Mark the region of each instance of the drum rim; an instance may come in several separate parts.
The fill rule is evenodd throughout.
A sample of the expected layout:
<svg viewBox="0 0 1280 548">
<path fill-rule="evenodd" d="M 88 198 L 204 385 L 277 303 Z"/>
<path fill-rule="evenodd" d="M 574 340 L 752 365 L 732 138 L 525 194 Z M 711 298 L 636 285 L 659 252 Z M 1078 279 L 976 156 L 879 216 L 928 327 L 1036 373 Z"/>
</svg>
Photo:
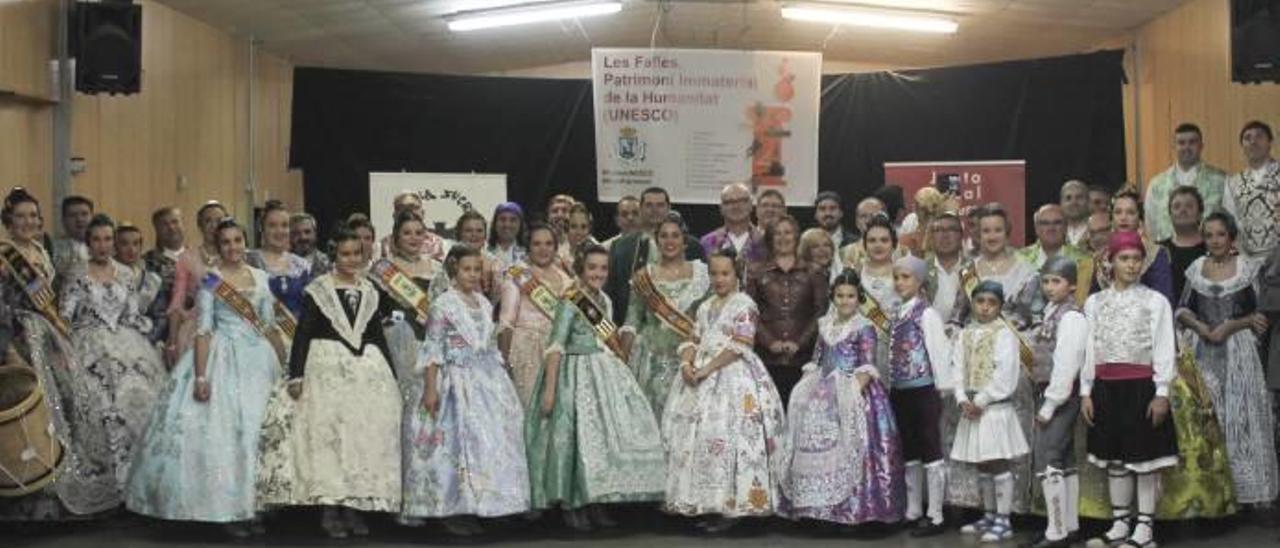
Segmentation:
<svg viewBox="0 0 1280 548">
<path fill-rule="evenodd" d="M 18 365 L 2 365 L 0 369 L 0 374 L 9 371 L 16 371 L 28 376 L 35 381 L 35 389 L 14 407 L 7 409 L 0 409 L 0 424 L 6 424 L 20 418 L 43 401 L 44 397 L 44 391 L 43 386 L 35 372 L 26 366 Z"/>
<path fill-rule="evenodd" d="M 46 473 L 26 483 L 18 485 L 12 484 L 7 481 L 0 483 L 0 498 L 9 498 L 25 496 L 42 490 L 56 479 L 62 467 L 66 454 L 60 443 L 55 446 L 57 455 L 55 464 L 49 468 Z"/>
</svg>

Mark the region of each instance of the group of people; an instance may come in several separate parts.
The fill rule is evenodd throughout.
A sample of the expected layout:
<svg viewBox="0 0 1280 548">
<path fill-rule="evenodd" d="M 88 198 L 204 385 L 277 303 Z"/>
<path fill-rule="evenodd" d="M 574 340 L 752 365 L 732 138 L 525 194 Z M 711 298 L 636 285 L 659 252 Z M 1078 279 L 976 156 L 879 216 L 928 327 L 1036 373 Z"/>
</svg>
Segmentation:
<svg viewBox="0 0 1280 548">
<path fill-rule="evenodd" d="M 1112 521 L 1089 545 L 1154 547 L 1154 519 L 1217 518 L 1272 503 L 1280 489 L 1275 430 L 1277 376 L 1273 313 L 1280 312 L 1280 164 L 1270 156 L 1271 128 L 1253 121 L 1239 135 L 1250 168 L 1230 177 L 1200 161 L 1201 132 L 1188 123 L 1174 131 L 1178 163 L 1146 185 L 1146 195 L 1066 182 L 1056 203 L 1035 211 L 1035 244 L 1017 250 L 1010 244 L 1010 219 L 999 203 L 961 209 L 955 196 L 931 186 L 917 193 L 909 216 L 892 185 L 856 205 L 854 228 L 845 227 L 842 195 L 823 191 L 814 202 L 815 226 L 804 231 L 778 191 L 731 183 L 721 193 L 722 228 L 694 238 L 663 188 L 654 187 L 617 203 L 618 236 L 598 242 L 589 209 L 567 195 L 554 196 L 540 221 L 515 202 L 461 216 L 448 236 L 430 231 L 415 193 L 396 196 L 392 233 L 380 240 L 366 215 L 351 215 L 319 246 L 315 218 L 270 201 L 257 219 L 261 247 L 248 250 L 249 233 L 216 201 L 195 212 L 201 242 L 187 246 L 182 211 L 164 206 L 152 216 L 157 246 L 144 254 L 141 230 L 96 214 L 91 200 L 72 196 L 62 202 L 63 238 L 46 238 L 40 206 L 26 190 L 11 190 L 0 213 L 9 238 L 0 242 L 0 339 L 6 362 L 32 368 L 48 398 L 51 429 L 63 451 L 54 480 L 38 484 L 6 475 L 25 495 L 0 497 L 0 521 L 85 519 L 124 509 L 163 520 L 221 523 L 234 538 L 263 534 L 263 515 L 288 506 L 320 507 L 320 527 L 333 538 L 368 535 L 365 513 L 389 513 L 409 527 L 437 518 L 455 535 L 479 534 L 488 518 L 558 511 L 575 530 L 614 526 L 609 505 L 650 502 L 718 533 L 748 517 L 777 516 L 842 524 L 904 523 L 914 537 L 947 532 L 945 506 L 976 508 L 981 516 L 958 529 L 990 543 L 1012 540 L 1014 513 L 1043 513 L 1048 525 L 1025 545 L 1058 548 L 1080 541 L 1080 516 Z"/>
</svg>

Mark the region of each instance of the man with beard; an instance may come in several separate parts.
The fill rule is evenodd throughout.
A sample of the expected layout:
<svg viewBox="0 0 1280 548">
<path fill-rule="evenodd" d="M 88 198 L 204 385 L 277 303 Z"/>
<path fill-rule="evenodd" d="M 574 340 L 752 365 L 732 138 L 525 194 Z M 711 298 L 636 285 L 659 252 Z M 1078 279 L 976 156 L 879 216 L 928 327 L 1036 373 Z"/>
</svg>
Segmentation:
<svg viewBox="0 0 1280 548">
<path fill-rule="evenodd" d="M 312 276 L 317 277 L 330 271 L 332 266 L 329 257 L 318 249 L 316 244 L 317 234 L 316 219 L 308 213 L 297 213 L 290 216 L 290 246 L 292 252 L 310 263 Z"/>
</svg>

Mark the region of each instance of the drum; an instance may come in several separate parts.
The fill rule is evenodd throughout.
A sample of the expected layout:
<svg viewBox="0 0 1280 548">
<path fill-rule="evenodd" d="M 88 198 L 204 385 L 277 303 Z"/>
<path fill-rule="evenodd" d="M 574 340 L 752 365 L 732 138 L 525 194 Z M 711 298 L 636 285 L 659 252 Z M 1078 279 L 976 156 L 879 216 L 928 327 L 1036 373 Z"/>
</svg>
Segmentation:
<svg viewBox="0 0 1280 548">
<path fill-rule="evenodd" d="M 61 443 L 57 440 L 43 388 L 32 367 L 11 364 L 0 366 L 0 497 L 20 497 L 40 490 L 50 483 L 56 476 L 64 452 Z"/>
</svg>

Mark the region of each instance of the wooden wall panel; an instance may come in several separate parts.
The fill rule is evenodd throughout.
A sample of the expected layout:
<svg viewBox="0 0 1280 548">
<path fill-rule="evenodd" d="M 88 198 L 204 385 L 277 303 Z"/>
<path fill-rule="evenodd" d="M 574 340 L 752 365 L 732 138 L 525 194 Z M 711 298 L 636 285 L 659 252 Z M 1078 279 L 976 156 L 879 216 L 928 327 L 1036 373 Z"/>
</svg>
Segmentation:
<svg viewBox="0 0 1280 548">
<path fill-rule="evenodd" d="M 0 144 L 0 197 L 14 186 L 25 186 L 43 203 L 48 203 L 52 194 L 52 86 L 50 62 L 55 56 L 55 23 L 57 0 L 0 0 L 0 93 Z"/>
<path fill-rule="evenodd" d="M 57 0 L 0 0 L 0 90 L 38 99 L 49 100 L 53 95 L 50 61 L 55 58 Z"/>
<path fill-rule="evenodd" d="M 1280 129 L 1280 84 L 1247 85 L 1232 83 L 1230 79 L 1230 29 L 1228 0 L 1193 0 L 1141 27 L 1131 35 L 1132 46 L 1130 63 L 1136 63 L 1136 71 L 1130 70 L 1131 85 L 1137 86 L 1137 109 L 1127 100 L 1127 126 L 1137 130 L 1127 134 L 1129 147 L 1138 171 L 1131 170 L 1131 178 L 1140 175 L 1143 183 L 1173 163 L 1172 130 L 1183 121 L 1194 122 L 1202 128 L 1206 144 L 1204 154 L 1206 160 L 1231 172 L 1243 170 L 1244 162 L 1237 139 L 1240 128 L 1249 120 L 1260 119 Z"/>
<path fill-rule="evenodd" d="M 46 208 L 47 223 L 54 219 L 48 216 L 47 206 L 52 194 L 52 109 L 48 106 L 34 105 L 29 102 L 0 98 L 0 197 L 7 193 L 12 186 L 22 186 L 28 188 Z"/>
<path fill-rule="evenodd" d="M 251 196 L 247 191 L 250 139 L 248 134 L 250 46 L 247 39 L 232 36 L 154 1 L 143 1 L 143 92 L 133 96 L 75 95 L 72 105 L 72 155 L 86 158 L 87 171 L 73 178 L 73 191 L 96 199 L 101 209 L 119 220 L 129 220 L 146 228 L 147 240 L 153 241 L 149 225 L 150 212 L 159 205 L 175 204 L 187 211 L 189 237 L 195 237 L 193 213 L 204 201 L 215 198 L 225 203 L 243 222 L 248 220 L 254 204 L 259 205 L 268 197 L 285 198 L 291 206 L 301 207 L 301 177 L 286 170 L 293 66 L 284 61 L 259 52 L 254 59 L 254 162 L 259 189 Z"/>
</svg>

